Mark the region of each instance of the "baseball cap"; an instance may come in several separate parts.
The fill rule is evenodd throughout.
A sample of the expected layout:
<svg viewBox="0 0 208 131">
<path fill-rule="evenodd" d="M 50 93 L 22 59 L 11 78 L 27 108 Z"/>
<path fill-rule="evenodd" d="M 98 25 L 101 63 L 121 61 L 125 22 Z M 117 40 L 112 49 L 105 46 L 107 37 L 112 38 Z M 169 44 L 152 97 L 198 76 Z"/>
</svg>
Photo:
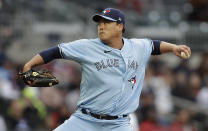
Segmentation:
<svg viewBox="0 0 208 131">
<path fill-rule="evenodd" d="M 124 29 L 125 27 L 125 17 L 123 12 L 117 9 L 111 8 L 107 8 L 103 10 L 101 14 L 96 14 L 92 17 L 93 21 L 98 22 L 102 19 L 104 19 L 112 21 L 123 24 L 124 25 Z M 124 32 L 125 29 L 122 31 Z"/>
</svg>

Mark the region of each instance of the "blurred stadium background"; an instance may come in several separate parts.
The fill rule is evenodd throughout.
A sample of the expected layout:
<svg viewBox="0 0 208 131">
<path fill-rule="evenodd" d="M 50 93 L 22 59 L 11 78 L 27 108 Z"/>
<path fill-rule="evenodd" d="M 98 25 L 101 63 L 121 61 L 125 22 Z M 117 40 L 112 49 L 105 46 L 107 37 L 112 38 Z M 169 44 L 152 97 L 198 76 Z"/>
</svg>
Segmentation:
<svg viewBox="0 0 208 131">
<path fill-rule="evenodd" d="M 146 38 L 157 39 L 180 44 L 186 44 L 192 48 L 192 57 L 188 60 L 181 60 L 170 54 L 159 56 L 152 56 L 147 68 L 145 81 L 139 109 L 135 113 L 137 130 L 144 131 L 208 131 L 208 24 L 208 0 L 104 0 L 5 0 L 0 0 L 0 131 L 45 131 L 53 129 L 70 117 L 70 116 L 76 109 L 76 102 L 79 96 L 80 69 L 77 63 L 61 60 L 54 61 L 44 66 L 50 70 L 57 76 L 60 81 L 58 86 L 50 88 L 31 88 L 27 87 L 18 79 L 17 74 L 22 68 L 25 62 L 40 51 L 63 42 L 67 42 L 83 38 L 93 38 L 97 37 L 96 30 L 96 24 L 90 20 L 93 14 L 107 7 L 112 7 L 122 9 L 126 16 L 126 31 L 124 36 L 128 38 Z"/>
</svg>

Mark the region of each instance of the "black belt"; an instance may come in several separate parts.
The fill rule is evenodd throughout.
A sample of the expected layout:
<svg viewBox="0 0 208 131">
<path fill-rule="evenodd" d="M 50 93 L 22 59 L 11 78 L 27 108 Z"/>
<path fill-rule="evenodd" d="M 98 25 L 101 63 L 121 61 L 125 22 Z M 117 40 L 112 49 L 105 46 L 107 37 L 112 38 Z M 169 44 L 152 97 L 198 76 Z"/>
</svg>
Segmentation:
<svg viewBox="0 0 208 131">
<path fill-rule="evenodd" d="M 102 114 L 96 114 L 91 112 L 87 112 L 85 109 L 81 109 L 81 112 L 84 114 L 88 114 L 95 118 L 99 119 L 112 120 L 120 118 L 118 117 L 120 116 L 113 116 Z M 123 117 L 127 117 L 127 115 L 122 115 Z"/>
</svg>

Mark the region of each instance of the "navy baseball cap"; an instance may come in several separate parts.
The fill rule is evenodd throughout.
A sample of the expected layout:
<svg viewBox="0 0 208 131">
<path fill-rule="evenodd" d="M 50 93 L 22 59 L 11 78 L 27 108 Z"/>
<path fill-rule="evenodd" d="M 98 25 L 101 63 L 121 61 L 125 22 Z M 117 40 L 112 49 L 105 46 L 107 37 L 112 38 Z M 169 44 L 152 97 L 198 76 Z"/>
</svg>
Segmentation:
<svg viewBox="0 0 208 131">
<path fill-rule="evenodd" d="M 96 14 L 92 17 L 93 21 L 98 22 L 102 19 L 106 19 L 107 20 L 112 21 L 123 24 L 124 25 L 124 29 L 125 27 L 125 17 L 123 12 L 117 9 L 111 8 L 107 8 L 103 10 L 101 14 Z M 124 32 L 125 29 L 122 31 Z"/>
</svg>

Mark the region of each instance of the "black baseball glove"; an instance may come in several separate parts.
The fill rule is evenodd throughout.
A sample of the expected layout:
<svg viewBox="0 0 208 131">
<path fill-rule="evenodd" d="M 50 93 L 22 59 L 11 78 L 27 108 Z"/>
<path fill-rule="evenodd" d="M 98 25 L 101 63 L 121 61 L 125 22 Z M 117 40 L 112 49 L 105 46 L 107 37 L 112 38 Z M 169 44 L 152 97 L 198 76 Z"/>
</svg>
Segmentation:
<svg viewBox="0 0 208 131">
<path fill-rule="evenodd" d="M 55 79 L 57 78 L 50 73 L 52 72 L 48 72 L 50 71 L 44 69 L 44 70 L 37 71 L 33 69 L 32 69 L 28 71 L 23 73 L 24 72 L 19 72 L 19 76 L 22 80 L 23 78 L 24 83 L 30 86 L 35 87 L 49 87 L 55 85 L 59 83 L 58 79 Z"/>
</svg>

